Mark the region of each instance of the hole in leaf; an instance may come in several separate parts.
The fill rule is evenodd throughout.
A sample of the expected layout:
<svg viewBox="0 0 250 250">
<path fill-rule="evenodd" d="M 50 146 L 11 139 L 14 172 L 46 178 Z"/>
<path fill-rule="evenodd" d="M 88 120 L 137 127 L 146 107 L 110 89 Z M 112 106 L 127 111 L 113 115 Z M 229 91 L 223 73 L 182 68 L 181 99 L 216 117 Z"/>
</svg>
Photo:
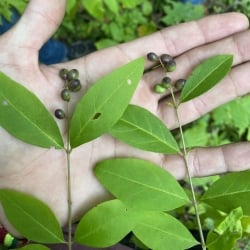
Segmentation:
<svg viewBox="0 0 250 250">
<path fill-rule="evenodd" d="M 98 118 L 102 115 L 100 114 L 102 113 L 99 112 L 95 113 L 95 114 L 92 119 L 95 120 L 100 119 Z"/>
</svg>

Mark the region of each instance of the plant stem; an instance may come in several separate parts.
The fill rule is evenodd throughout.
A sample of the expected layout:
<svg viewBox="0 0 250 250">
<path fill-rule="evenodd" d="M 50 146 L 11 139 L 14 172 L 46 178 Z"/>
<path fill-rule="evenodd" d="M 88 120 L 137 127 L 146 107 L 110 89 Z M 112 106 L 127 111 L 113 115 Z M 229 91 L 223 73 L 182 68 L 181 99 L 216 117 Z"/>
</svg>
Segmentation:
<svg viewBox="0 0 250 250">
<path fill-rule="evenodd" d="M 184 160 L 187 173 L 188 179 L 190 183 L 192 197 L 192 201 L 195 211 L 196 218 L 198 226 L 199 233 L 201 242 L 202 250 L 206 250 L 207 249 L 206 246 L 203 233 L 201 222 L 199 214 L 198 203 L 195 194 L 194 185 L 193 187 L 192 179 L 190 171 L 190 168 L 188 160 L 188 155 L 185 142 L 182 126 L 180 122 L 180 119 L 178 109 L 178 104 L 175 98 L 174 91 L 173 93 L 173 88 L 170 88 L 170 90 L 174 106 L 176 114 L 177 120 L 178 125 L 181 137 L 181 140 L 183 148 L 183 152 L 182 156 Z"/>
<path fill-rule="evenodd" d="M 68 103 L 66 109 L 67 124 L 67 128 L 66 126 L 67 132 L 66 150 L 67 164 L 67 193 L 68 211 L 68 250 L 72 250 L 72 202 L 71 183 L 71 164 L 70 158 L 71 150 L 69 134 L 69 106 Z"/>
<path fill-rule="evenodd" d="M 70 151 L 67 150 L 67 184 L 68 203 L 68 250 L 71 250 L 72 248 L 72 203 L 71 186 L 71 179 L 70 162 Z"/>
</svg>

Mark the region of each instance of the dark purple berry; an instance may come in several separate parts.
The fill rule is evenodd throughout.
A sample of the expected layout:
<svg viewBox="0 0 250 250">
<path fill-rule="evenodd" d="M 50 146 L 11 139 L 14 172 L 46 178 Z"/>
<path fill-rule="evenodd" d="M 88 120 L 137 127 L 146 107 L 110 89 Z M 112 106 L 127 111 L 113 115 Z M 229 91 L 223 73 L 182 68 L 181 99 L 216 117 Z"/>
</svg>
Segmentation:
<svg viewBox="0 0 250 250">
<path fill-rule="evenodd" d="M 63 80 L 67 80 L 68 78 L 68 70 L 64 68 L 59 71 L 59 75 Z"/>
<path fill-rule="evenodd" d="M 68 85 L 68 89 L 73 92 L 76 92 L 80 90 L 81 88 L 81 84 L 79 80 L 77 79 L 71 79 L 73 80 L 69 81 Z"/>
<path fill-rule="evenodd" d="M 56 109 L 54 115 L 55 113 L 55 117 L 59 119 L 64 119 L 65 117 L 65 112 L 61 109 Z"/>
<path fill-rule="evenodd" d="M 172 81 L 173 80 L 169 77 L 165 76 L 162 80 L 162 81 L 161 85 L 166 88 L 168 89 L 171 87 L 169 86 L 173 87 L 171 85 Z"/>
<path fill-rule="evenodd" d="M 155 54 L 157 53 L 151 52 L 150 51 L 147 55 L 147 59 L 150 61 L 155 62 L 159 60 L 159 57 Z"/>
<path fill-rule="evenodd" d="M 161 63 L 165 65 L 170 61 L 174 59 L 168 54 L 162 54 L 160 57 Z"/>
<path fill-rule="evenodd" d="M 186 82 L 186 80 L 184 79 L 178 79 L 175 83 L 175 87 L 177 90 L 181 90 L 184 86 Z"/>
<path fill-rule="evenodd" d="M 61 92 L 61 98 L 65 101 L 69 102 L 71 97 L 71 93 L 69 89 L 63 89 Z"/>
<path fill-rule="evenodd" d="M 79 71 L 77 69 L 73 69 L 69 71 L 68 74 L 68 79 L 70 80 L 77 79 L 79 76 Z"/>
<path fill-rule="evenodd" d="M 166 76 L 162 79 L 162 83 L 171 83 L 172 81 L 172 79 L 170 77 Z"/>
</svg>

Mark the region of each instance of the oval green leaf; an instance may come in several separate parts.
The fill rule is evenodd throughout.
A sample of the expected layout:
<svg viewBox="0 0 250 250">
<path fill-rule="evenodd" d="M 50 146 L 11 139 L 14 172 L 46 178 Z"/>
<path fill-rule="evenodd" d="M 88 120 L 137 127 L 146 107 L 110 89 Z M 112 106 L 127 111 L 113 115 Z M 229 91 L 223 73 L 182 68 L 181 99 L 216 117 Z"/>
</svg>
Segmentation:
<svg viewBox="0 0 250 250">
<path fill-rule="evenodd" d="M 194 98 L 204 93 L 210 89 L 216 84 L 224 78 L 229 71 L 232 65 L 233 61 L 233 55 L 217 55 L 206 60 L 199 65 L 194 70 L 191 75 L 187 80 L 181 93 L 180 102 L 185 102 Z"/>
<path fill-rule="evenodd" d="M 179 221 L 173 217 L 165 213 L 161 212 L 148 212 L 141 216 L 141 220 L 135 227 L 132 231 L 141 242 L 151 249 L 164 250 L 188 249 L 193 246 L 199 244 L 192 235 L 184 225 Z"/>
<path fill-rule="evenodd" d="M 30 195 L 16 191 L 7 189 L 0 189 L 0 201 L 6 215 L 11 224 L 12 224 L 19 233 L 29 240 L 41 243 L 64 243 L 63 233 L 61 228 L 55 216 L 48 206 L 41 201 Z"/>
<path fill-rule="evenodd" d="M 50 250 L 49 248 L 43 245 L 37 244 L 30 244 L 28 245 L 27 245 L 21 248 L 17 248 L 20 250 Z"/>
<path fill-rule="evenodd" d="M 168 129 L 160 119 L 147 110 L 138 106 L 133 105 L 129 105 L 125 111 L 123 115 L 110 131 L 110 134 L 116 138 L 134 147 L 149 151 L 154 152 L 169 154 L 177 153 L 179 150 L 178 144 Z"/>
<path fill-rule="evenodd" d="M 100 181 L 113 195 L 121 200 L 130 207 L 140 209 L 166 211 L 171 210 L 181 206 L 189 202 L 188 197 L 174 177 L 160 167 L 150 162 L 134 158 L 118 158 L 112 159 L 105 160 L 97 164 L 94 170 L 97 177 Z"/>
<path fill-rule="evenodd" d="M 19 139 L 27 143 L 38 146 L 46 148 L 54 147 L 60 149 L 64 147 L 63 140 L 58 127 L 54 119 L 47 109 L 35 95 L 27 89 L 20 84 L 17 83 L 2 73 L 0 71 L 0 125 L 9 133 Z"/>
<path fill-rule="evenodd" d="M 70 124 L 70 141 L 72 148 L 74 148 L 80 145 L 96 138 L 109 131 L 114 124 L 119 120 L 129 103 L 143 73 L 144 63 L 143 58 L 139 58 L 115 70 L 98 81 L 90 88 L 77 105 Z"/>
<path fill-rule="evenodd" d="M 119 200 L 112 200 L 100 204 L 92 209 L 83 216 L 78 225 L 76 231 L 74 239 L 76 243 L 82 244 L 87 246 L 94 247 L 102 248 L 111 246 L 117 243 L 127 235 L 131 231 L 135 224 L 139 215 L 133 211 L 129 209 Z"/>
<path fill-rule="evenodd" d="M 250 171 L 245 171 L 241 172 L 228 174 L 226 176 L 222 177 L 211 186 L 203 196 L 201 200 L 202 201 L 212 206 L 217 209 L 225 212 L 229 212 L 238 207 L 242 207 L 244 215 L 250 215 L 250 204 L 249 200 L 250 194 Z"/>
</svg>

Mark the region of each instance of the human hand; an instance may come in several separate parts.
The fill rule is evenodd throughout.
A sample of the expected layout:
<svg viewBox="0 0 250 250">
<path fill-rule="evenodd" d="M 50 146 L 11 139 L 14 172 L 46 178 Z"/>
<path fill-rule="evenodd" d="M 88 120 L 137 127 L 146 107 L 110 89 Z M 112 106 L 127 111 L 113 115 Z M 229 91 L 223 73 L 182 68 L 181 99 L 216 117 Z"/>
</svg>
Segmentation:
<svg viewBox="0 0 250 250">
<path fill-rule="evenodd" d="M 38 51 L 45 41 L 54 33 L 62 19 L 65 7 L 65 1 L 59 0 L 50 1 L 32 0 L 18 24 L 12 29 L 0 37 L 0 70 L 35 93 L 52 113 L 56 108 L 60 107 L 62 102 L 58 96 L 62 83 L 58 75 L 59 68 L 77 68 L 80 73 L 80 79 L 83 85 L 82 91 L 75 98 L 75 103 L 88 87 L 98 79 L 119 66 L 153 51 L 158 54 L 167 53 L 175 57 L 179 69 L 171 74 L 172 79 L 186 78 L 195 66 L 205 59 L 216 54 L 229 53 L 234 55 L 234 66 L 231 72 L 221 83 L 205 94 L 191 101 L 181 104 L 179 109 L 183 124 L 193 121 L 214 108 L 224 103 L 249 92 L 250 88 L 248 81 L 250 74 L 248 69 L 249 65 L 250 52 L 249 48 L 250 36 L 247 19 L 243 15 L 234 13 L 207 17 L 199 21 L 187 23 L 172 27 L 132 42 L 97 52 L 73 61 L 56 65 L 48 66 L 38 64 Z M 0 188 L 11 188 L 31 194 L 46 202 L 54 211 L 61 224 L 65 224 L 67 220 L 67 185 L 65 152 L 61 150 L 38 148 L 19 141 L 0 128 L 0 164 L 1 168 L 0 177 Z M 150 160 L 162 166 L 178 178 L 184 178 L 186 173 L 183 161 L 179 156 L 173 155 L 169 156 L 137 150 L 117 141 L 107 134 L 97 139 L 73 150 L 71 155 L 73 214 L 75 219 L 79 218 L 86 210 L 101 201 L 107 199 L 108 195 L 95 178 L 92 169 L 96 162 L 107 158 L 119 156 L 132 156 Z M 249 147 L 247 142 L 215 148 L 193 149 L 189 154 L 190 167 L 193 176 L 204 176 L 229 171 L 236 171 L 248 168 L 250 160 Z M 158 71 L 154 71 L 144 75 L 133 98 L 133 103 L 148 109 L 164 121 L 170 129 L 177 127 L 175 115 L 171 107 L 164 105 L 168 97 L 152 93 L 152 86 L 162 78 Z M 0 214 L 1 222 L 10 230 L 14 231 L 8 223 L 1 209 Z M 63 121 L 57 121 L 59 126 L 63 131 Z"/>
</svg>

